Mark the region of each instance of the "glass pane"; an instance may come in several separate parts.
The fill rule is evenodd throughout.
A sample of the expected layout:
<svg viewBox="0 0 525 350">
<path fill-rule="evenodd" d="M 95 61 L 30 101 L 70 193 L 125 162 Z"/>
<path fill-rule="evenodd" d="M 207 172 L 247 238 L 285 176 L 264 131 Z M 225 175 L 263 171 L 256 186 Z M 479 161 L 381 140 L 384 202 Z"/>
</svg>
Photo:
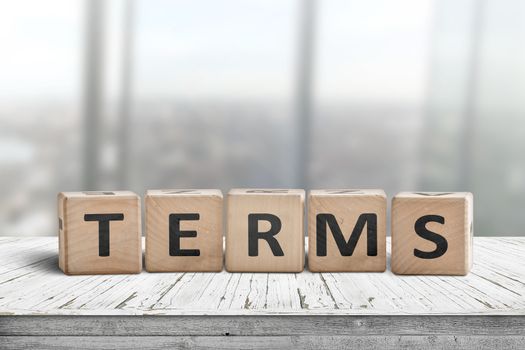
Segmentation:
<svg viewBox="0 0 525 350">
<path fill-rule="evenodd" d="M 217 187 L 225 189 L 242 186 L 292 186 L 291 152 L 293 127 L 291 117 L 293 92 L 296 14 L 297 10 L 295 1 L 190 0 L 184 1 L 140 1 L 138 8 L 136 54 L 136 82 L 133 124 L 133 185 L 138 191 L 158 187 Z"/>
<path fill-rule="evenodd" d="M 0 235 L 56 235 L 56 195 L 58 191 L 79 188 L 80 182 L 81 148 L 81 127 L 79 113 L 81 38 L 81 2 L 68 0 L 30 1 L 0 1 L 0 45 L 2 52 L 0 67 L 0 147 Z"/>
<path fill-rule="evenodd" d="M 525 4 L 520 1 L 475 1 L 459 2 L 450 0 L 436 2 L 435 28 L 431 77 L 429 87 L 429 105 L 428 116 L 425 122 L 425 142 L 422 146 L 425 155 L 422 172 L 422 184 L 430 190 L 452 189 L 473 191 L 475 198 L 475 235 L 523 235 L 520 213 L 525 204 L 525 159 L 522 154 L 525 147 L 523 132 L 525 128 L 524 112 L 525 88 L 525 50 L 521 44 L 525 30 L 523 19 Z"/>
<path fill-rule="evenodd" d="M 313 130 L 314 154 L 312 162 L 312 187 L 345 187 L 384 188 L 390 196 L 400 190 L 417 187 L 419 157 L 418 150 L 421 120 L 424 110 L 428 55 L 428 42 L 431 7 L 431 1 L 394 1 L 382 0 L 366 1 L 324 0 L 320 2 L 316 75 L 317 107 Z"/>
</svg>

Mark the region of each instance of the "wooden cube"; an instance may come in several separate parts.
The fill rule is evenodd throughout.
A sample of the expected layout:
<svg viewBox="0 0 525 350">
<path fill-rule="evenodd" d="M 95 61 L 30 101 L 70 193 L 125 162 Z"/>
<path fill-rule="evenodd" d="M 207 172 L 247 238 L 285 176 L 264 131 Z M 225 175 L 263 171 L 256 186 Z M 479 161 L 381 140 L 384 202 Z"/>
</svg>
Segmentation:
<svg viewBox="0 0 525 350">
<path fill-rule="evenodd" d="M 473 213 L 473 197 L 471 193 L 459 192 L 402 192 L 395 196 L 392 203 L 392 271 L 397 274 L 428 274 L 451 275 L 467 275 L 472 265 Z"/>
<path fill-rule="evenodd" d="M 90 191 L 88 192 L 61 192 L 58 196 L 59 238 L 59 267 L 64 273 L 72 275 L 79 274 L 103 274 L 140 273 L 142 268 L 141 216 L 140 199 L 135 193 L 127 191 Z"/>
<path fill-rule="evenodd" d="M 312 190 L 309 195 L 308 210 L 308 267 L 311 272 L 346 272 L 353 271 L 382 272 L 386 270 L 386 195 L 383 190 L 373 189 L 363 189 L 357 190 L 344 189 L 340 190 Z"/>
<path fill-rule="evenodd" d="M 304 268 L 304 202 L 305 194 L 304 190 L 294 189 L 232 189 L 228 195 L 228 219 L 226 237 L 226 269 L 231 272 L 301 272 Z"/>
<path fill-rule="evenodd" d="M 197 190 L 148 190 L 146 196 L 146 245 L 145 262 L 146 270 L 152 272 L 190 272 L 221 271 L 223 264 L 223 237 L 222 233 L 223 199 L 221 190 L 205 189 Z"/>
</svg>

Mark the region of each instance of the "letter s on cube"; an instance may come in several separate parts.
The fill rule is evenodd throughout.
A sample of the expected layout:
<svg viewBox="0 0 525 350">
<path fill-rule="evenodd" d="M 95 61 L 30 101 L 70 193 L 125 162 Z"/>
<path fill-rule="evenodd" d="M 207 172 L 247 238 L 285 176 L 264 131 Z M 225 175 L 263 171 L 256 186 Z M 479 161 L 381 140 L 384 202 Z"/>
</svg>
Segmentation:
<svg viewBox="0 0 525 350">
<path fill-rule="evenodd" d="M 473 213 L 473 194 L 466 192 L 402 192 L 393 197 L 391 218 L 392 222 L 392 271 L 397 274 L 438 275 L 467 275 L 472 267 Z"/>
</svg>

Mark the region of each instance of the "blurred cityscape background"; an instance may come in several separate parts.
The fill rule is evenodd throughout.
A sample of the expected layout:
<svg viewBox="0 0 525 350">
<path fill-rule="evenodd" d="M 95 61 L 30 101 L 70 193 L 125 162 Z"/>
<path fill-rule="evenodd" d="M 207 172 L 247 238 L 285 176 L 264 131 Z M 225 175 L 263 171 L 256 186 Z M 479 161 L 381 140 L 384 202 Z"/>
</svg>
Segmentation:
<svg viewBox="0 0 525 350">
<path fill-rule="evenodd" d="M 475 235 L 524 235 L 525 178 L 525 1 L 516 0 L 214 0 L 0 0 L 0 235 L 56 235 L 56 193 L 69 190 L 131 189 L 142 195 L 147 188 L 219 188 L 226 190 L 233 187 L 384 188 L 390 197 L 401 190 L 472 191 L 475 196 Z"/>
</svg>

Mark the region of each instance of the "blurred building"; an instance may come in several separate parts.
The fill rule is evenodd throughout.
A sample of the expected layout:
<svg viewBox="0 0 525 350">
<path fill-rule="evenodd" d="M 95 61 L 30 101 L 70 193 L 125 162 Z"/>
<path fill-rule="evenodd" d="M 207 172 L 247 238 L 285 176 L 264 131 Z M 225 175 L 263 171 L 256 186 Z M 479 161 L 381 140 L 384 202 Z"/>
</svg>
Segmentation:
<svg viewBox="0 0 525 350">
<path fill-rule="evenodd" d="M 142 194 L 147 188 L 185 188 L 208 187 L 226 190 L 233 187 L 384 188 L 390 196 L 401 190 L 468 190 L 475 194 L 476 235 L 522 235 L 520 213 L 525 204 L 525 140 L 522 135 L 525 130 L 525 49 L 521 44 L 525 31 L 525 3 L 517 0 L 403 0 L 399 1 L 315 0 L 187 0 L 179 1 L 155 0 L 23 0 L 0 3 L 0 166 L 0 235 L 56 235 L 56 194 L 59 190 L 130 189 Z"/>
</svg>

